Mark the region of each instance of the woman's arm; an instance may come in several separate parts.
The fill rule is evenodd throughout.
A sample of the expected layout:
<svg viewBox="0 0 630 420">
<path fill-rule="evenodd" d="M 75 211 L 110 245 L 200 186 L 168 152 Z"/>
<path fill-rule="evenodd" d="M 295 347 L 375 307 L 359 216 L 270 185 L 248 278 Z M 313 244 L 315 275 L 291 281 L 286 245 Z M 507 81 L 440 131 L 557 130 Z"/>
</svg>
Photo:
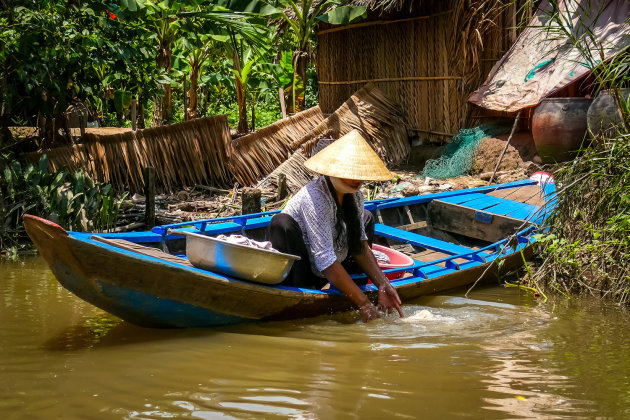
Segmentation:
<svg viewBox="0 0 630 420">
<path fill-rule="evenodd" d="M 322 271 L 329 282 L 351 299 L 353 303 L 359 307 L 363 322 L 367 322 L 374 319 L 379 318 L 378 310 L 369 300 L 352 279 L 341 263 L 337 262 L 337 261 Z"/>
<path fill-rule="evenodd" d="M 390 315 L 395 308 L 398 312 L 400 317 L 405 317 L 400 306 L 401 301 L 396 291 L 391 285 L 387 278 L 381 270 L 367 241 L 362 241 L 363 244 L 361 253 L 353 254 L 352 255 L 356 262 L 372 281 L 373 283 L 377 285 L 379 290 L 378 307 Z"/>
</svg>

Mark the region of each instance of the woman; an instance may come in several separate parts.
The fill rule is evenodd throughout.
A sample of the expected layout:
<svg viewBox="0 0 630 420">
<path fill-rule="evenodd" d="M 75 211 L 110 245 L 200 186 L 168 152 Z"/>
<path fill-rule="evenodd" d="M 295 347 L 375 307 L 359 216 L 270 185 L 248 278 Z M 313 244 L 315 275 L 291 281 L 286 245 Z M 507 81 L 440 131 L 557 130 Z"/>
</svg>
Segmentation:
<svg viewBox="0 0 630 420">
<path fill-rule="evenodd" d="M 295 262 L 287 278 L 282 284 L 300 288 L 319 289 L 329 282 L 349 297 L 359 308 L 362 320 L 366 322 L 379 317 L 379 309 L 389 314 L 395 309 L 403 317 L 398 294 L 380 269 L 371 249 L 374 232 L 374 218 L 363 206 L 363 196 L 359 189 L 364 181 L 381 181 L 390 180 L 393 176 L 363 137 L 357 130 L 353 130 L 318 153 L 304 163 L 307 168 L 322 175 L 305 186 L 288 202 L 283 212 L 274 216 L 269 224 L 269 238 L 274 248 L 280 251 L 300 256 L 301 260 Z M 378 308 L 372 304 L 349 274 L 363 271 L 378 287 Z"/>
</svg>

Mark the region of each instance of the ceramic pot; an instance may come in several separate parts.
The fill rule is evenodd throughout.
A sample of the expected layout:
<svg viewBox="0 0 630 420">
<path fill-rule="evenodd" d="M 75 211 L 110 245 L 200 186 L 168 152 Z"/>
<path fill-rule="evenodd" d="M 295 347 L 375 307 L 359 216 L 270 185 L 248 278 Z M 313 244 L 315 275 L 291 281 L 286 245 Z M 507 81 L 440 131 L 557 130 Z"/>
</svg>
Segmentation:
<svg viewBox="0 0 630 420">
<path fill-rule="evenodd" d="M 543 163 L 562 162 L 573 158 L 581 145 L 587 132 L 587 111 L 593 99 L 578 97 L 568 97 L 566 98 L 549 98 L 542 100 L 535 110 L 532 119 L 532 134 L 537 151 Z"/>
<path fill-rule="evenodd" d="M 588 129 L 594 136 L 601 135 L 615 137 L 618 133 L 617 126 L 621 124 L 621 117 L 618 111 L 618 107 L 609 90 L 602 90 L 593 101 L 588 110 L 587 115 Z M 630 89 L 620 89 L 619 92 L 626 102 L 630 101 Z"/>
</svg>

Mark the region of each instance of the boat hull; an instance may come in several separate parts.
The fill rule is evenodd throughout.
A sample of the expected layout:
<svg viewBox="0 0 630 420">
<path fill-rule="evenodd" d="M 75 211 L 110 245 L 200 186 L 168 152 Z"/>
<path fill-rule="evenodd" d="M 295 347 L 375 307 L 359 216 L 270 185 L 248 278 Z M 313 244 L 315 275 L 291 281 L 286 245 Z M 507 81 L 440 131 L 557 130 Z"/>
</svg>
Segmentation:
<svg viewBox="0 0 630 420">
<path fill-rule="evenodd" d="M 70 233 L 52 222 L 32 216 L 25 216 L 24 222 L 27 232 L 61 284 L 67 289 L 82 299 L 129 322 L 146 327 L 209 327 L 267 320 L 281 320 L 311 317 L 354 308 L 352 302 L 337 290 L 323 291 L 260 285 L 234 279 L 217 274 L 148 256 L 131 253 L 112 246 L 91 240 L 89 235 Z M 489 261 L 463 270 L 450 270 L 448 274 L 432 278 L 409 277 L 393 283 L 404 303 L 424 295 L 434 294 L 480 281 L 496 279 L 497 265 Z M 531 253 L 531 247 L 525 247 L 522 253 L 516 252 L 503 257 L 503 270 L 517 269 Z M 372 301 L 377 300 L 377 289 L 372 285 L 368 285 L 365 292 Z"/>
</svg>

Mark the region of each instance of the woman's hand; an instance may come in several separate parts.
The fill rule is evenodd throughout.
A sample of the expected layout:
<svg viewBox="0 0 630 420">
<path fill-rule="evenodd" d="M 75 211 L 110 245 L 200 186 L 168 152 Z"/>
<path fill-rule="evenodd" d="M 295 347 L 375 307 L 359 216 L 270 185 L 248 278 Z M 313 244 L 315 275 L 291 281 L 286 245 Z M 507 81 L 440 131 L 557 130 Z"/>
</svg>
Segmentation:
<svg viewBox="0 0 630 420">
<path fill-rule="evenodd" d="M 369 300 L 366 304 L 362 305 L 359 309 L 362 321 L 366 323 L 372 320 L 380 318 L 380 315 L 376 306 L 374 306 Z"/>
<path fill-rule="evenodd" d="M 398 312 L 400 317 L 403 318 L 404 316 L 403 312 L 400 306 L 401 301 L 396 291 L 388 281 L 387 283 L 380 285 L 378 291 L 378 309 L 381 310 L 387 314 L 391 314 L 395 308 Z"/>
</svg>

